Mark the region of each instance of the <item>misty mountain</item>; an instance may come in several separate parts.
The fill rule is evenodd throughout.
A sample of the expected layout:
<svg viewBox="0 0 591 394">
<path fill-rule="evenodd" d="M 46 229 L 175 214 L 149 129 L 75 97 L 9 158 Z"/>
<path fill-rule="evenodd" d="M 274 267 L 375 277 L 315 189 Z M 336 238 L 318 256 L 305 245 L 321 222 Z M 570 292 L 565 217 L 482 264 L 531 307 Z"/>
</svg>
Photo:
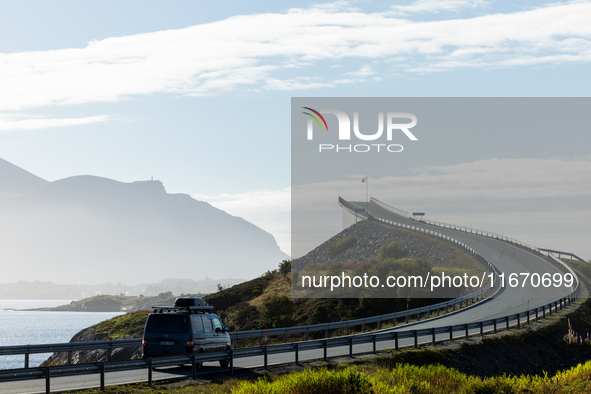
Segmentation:
<svg viewBox="0 0 591 394">
<path fill-rule="evenodd" d="M 12 164 L 5 160 L 0 158 L 0 198 L 9 198 L 33 192 L 49 182 L 19 167 Z"/>
<path fill-rule="evenodd" d="M 204 202 L 196 200 L 185 194 L 168 194 L 160 181 L 142 181 L 125 183 L 94 176 L 76 176 L 52 182 L 47 182 L 34 189 L 35 181 L 24 171 L 21 182 L 17 178 L 13 185 L 29 185 L 31 191 L 15 197 L 0 199 L 0 260 L 2 264 L 1 282 L 30 281 L 39 280 L 59 283 L 94 284 L 109 282 L 141 283 L 156 282 L 166 278 L 202 279 L 206 277 L 233 277 L 254 278 L 269 269 L 276 268 L 279 262 L 287 257 L 279 248 L 272 235 L 241 218 L 230 215 Z M 0 190 L 4 190 L 4 179 L 0 177 Z"/>
</svg>

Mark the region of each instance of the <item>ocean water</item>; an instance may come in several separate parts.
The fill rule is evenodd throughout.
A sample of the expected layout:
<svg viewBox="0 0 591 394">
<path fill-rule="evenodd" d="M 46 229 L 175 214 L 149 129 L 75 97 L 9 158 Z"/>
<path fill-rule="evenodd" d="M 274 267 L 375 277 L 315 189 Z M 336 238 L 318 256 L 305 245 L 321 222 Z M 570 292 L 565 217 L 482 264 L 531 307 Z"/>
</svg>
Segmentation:
<svg viewBox="0 0 591 394">
<path fill-rule="evenodd" d="M 78 332 L 83 329 L 115 316 L 124 314 L 120 312 L 56 312 L 22 311 L 6 310 L 11 308 L 18 309 L 27 309 L 45 307 L 52 307 L 69 304 L 72 300 L 0 300 L 0 347 L 18 345 L 57 343 L 67 343 Z M 24 355 L 0 356 L 0 369 L 24 368 Z M 29 367 L 37 366 L 52 354 L 31 354 L 29 360 Z"/>
</svg>

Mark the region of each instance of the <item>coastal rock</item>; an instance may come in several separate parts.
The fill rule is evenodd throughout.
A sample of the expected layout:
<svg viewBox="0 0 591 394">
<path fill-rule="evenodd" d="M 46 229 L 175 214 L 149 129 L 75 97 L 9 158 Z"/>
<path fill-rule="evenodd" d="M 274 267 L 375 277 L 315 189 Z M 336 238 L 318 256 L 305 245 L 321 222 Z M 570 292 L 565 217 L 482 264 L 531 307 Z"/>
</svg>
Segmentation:
<svg viewBox="0 0 591 394">
<path fill-rule="evenodd" d="M 71 359 L 71 364 L 76 364 L 95 363 L 109 360 L 107 349 L 96 349 L 98 350 L 80 351 L 72 352 Z M 142 354 L 142 349 L 140 345 L 136 347 L 116 348 L 112 350 L 110 361 L 123 361 L 141 358 Z M 103 339 L 93 333 L 93 326 L 80 331 L 72 337 L 69 343 L 99 341 Z M 51 366 L 68 365 L 68 352 L 55 352 L 47 359 L 39 366 Z M 129 339 L 123 336 L 121 339 Z"/>
</svg>

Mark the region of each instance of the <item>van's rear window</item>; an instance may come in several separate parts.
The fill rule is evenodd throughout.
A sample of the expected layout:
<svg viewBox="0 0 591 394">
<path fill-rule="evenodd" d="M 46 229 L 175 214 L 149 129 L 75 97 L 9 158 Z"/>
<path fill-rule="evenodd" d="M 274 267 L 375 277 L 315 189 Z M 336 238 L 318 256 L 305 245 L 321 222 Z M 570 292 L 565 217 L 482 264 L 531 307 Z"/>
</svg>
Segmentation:
<svg viewBox="0 0 591 394">
<path fill-rule="evenodd" d="M 158 314 L 154 314 L 149 316 L 147 328 L 147 331 L 157 333 L 184 333 L 188 331 L 187 316 L 175 315 Z"/>
</svg>

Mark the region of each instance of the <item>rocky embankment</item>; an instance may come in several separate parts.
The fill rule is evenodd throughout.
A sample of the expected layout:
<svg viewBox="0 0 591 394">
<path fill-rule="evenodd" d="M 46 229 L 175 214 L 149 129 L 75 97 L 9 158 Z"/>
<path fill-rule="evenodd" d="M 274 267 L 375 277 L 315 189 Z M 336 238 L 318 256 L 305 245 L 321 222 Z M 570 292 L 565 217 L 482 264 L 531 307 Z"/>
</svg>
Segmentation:
<svg viewBox="0 0 591 394">
<path fill-rule="evenodd" d="M 403 251 L 401 258 L 424 258 L 433 262 L 435 266 L 441 266 L 461 250 L 432 238 L 408 231 L 391 227 L 375 221 L 362 221 L 344 230 L 302 257 L 292 262 L 292 267 L 297 270 L 301 270 L 311 264 L 329 264 L 336 261 L 347 262 L 357 261 L 359 262 L 368 261 L 377 255 L 382 245 L 392 239 L 397 241 Z M 342 252 L 330 257 L 326 252 L 327 247 L 344 238 L 351 236 L 355 237 L 357 242 Z"/>
</svg>

